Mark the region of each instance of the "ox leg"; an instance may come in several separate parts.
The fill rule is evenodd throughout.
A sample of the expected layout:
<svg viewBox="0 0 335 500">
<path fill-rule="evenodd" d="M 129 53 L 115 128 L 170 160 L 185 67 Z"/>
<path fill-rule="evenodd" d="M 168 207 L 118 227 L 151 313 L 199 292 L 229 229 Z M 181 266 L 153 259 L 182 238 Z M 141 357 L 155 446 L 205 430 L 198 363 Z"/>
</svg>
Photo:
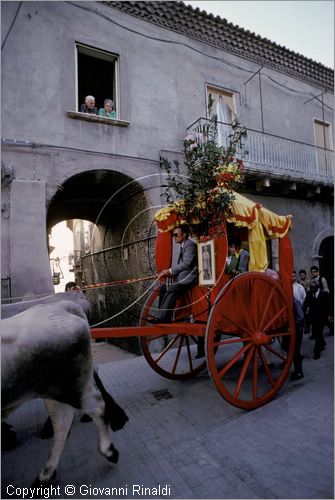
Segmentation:
<svg viewBox="0 0 335 500">
<path fill-rule="evenodd" d="M 54 475 L 66 442 L 74 417 L 74 409 L 69 405 L 52 400 L 44 400 L 51 419 L 54 431 L 54 436 L 51 450 L 47 461 L 34 483 L 35 487 L 37 483 L 44 484 L 50 481 Z"/>
<path fill-rule="evenodd" d="M 16 438 L 16 434 L 14 430 L 12 430 L 12 425 L 11 425 L 4 421 L 2 421 L 1 426 L 1 449 L 5 451 L 8 450 L 15 448 L 17 440 Z"/>
<path fill-rule="evenodd" d="M 98 448 L 100 453 L 107 458 L 107 460 L 113 463 L 117 463 L 119 454 L 118 451 L 111 442 L 109 433 L 108 426 L 105 420 L 105 403 L 101 395 L 94 386 L 92 386 L 88 397 L 84 398 L 82 408 L 85 413 L 91 416 L 92 419 L 97 428 L 99 441 Z"/>
</svg>

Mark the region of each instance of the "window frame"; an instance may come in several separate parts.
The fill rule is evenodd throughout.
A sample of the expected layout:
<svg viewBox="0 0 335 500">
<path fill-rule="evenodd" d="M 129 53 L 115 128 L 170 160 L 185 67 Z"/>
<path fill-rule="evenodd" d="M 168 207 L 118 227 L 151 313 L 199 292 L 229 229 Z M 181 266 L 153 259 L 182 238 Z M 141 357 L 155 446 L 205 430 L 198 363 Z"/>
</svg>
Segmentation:
<svg viewBox="0 0 335 500">
<path fill-rule="evenodd" d="M 209 96 L 211 92 L 223 94 L 232 99 L 233 105 L 234 110 L 231 110 L 232 114 L 232 121 L 237 118 L 237 105 L 236 96 L 237 92 L 231 89 L 229 89 L 208 83 L 206 83 L 206 116 L 209 120 L 210 117 L 208 108 Z"/>
<path fill-rule="evenodd" d="M 76 41 L 75 44 L 75 99 L 76 103 L 75 110 L 76 113 L 80 113 L 79 106 L 79 94 L 78 63 L 78 54 L 82 54 L 86 55 L 100 59 L 106 60 L 114 63 L 114 70 L 113 93 L 114 106 L 117 116 L 116 120 L 120 120 L 121 112 L 120 102 L 119 79 L 119 63 L 120 57 L 118 54 L 101 49 Z M 99 54 L 105 57 L 98 57 L 94 54 Z M 113 120 L 111 117 L 109 120 Z"/>
<path fill-rule="evenodd" d="M 314 141 L 316 147 L 328 150 L 332 150 L 334 149 L 333 136 L 331 123 L 328 122 L 318 118 L 313 117 L 313 121 Z M 326 147 L 326 143 L 322 146 L 318 145 L 317 142 L 316 124 L 318 124 L 322 126 L 328 130 L 329 147 Z"/>
</svg>

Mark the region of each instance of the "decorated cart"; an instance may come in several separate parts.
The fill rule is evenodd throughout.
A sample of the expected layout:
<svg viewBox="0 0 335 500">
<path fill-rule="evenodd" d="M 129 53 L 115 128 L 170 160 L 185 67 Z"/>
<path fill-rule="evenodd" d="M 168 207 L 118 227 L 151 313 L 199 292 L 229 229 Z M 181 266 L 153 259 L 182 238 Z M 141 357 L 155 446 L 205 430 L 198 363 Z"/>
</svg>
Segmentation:
<svg viewBox="0 0 335 500">
<path fill-rule="evenodd" d="M 172 324 L 152 324 L 149 320 L 157 316 L 159 285 L 149 296 L 143 308 L 138 326 L 107 328 L 92 328 L 92 337 L 120 337 L 139 336 L 144 356 L 152 368 L 161 375 L 171 379 L 188 379 L 207 369 L 219 393 L 231 404 L 244 409 L 256 408 L 270 401 L 277 393 L 287 378 L 294 354 L 295 338 L 292 286 L 293 256 L 288 234 L 291 226 L 291 217 L 278 215 L 234 191 L 229 211 L 204 234 L 202 230 L 201 212 L 197 211 L 193 219 L 184 220 L 179 201 L 156 212 L 155 218 L 158 230 L 156 244 L 156 267 L 158 272 L 171 266 L 174 256 L 174 245 L 170 231 L 187 221 L 199 246 L 199 284 L 193 287 L 177 301 Z M 247 242 L 250 255 L 249 270 L 233 277 L 224 273 L 230 235 Z M 206 275 L 201 263 L 201 250 L 205 245 L 209 251 L 211 262 L 210 274 Z M 197 357 L 199 345 L 204 345 L 205 357 Z"/>
</svg>

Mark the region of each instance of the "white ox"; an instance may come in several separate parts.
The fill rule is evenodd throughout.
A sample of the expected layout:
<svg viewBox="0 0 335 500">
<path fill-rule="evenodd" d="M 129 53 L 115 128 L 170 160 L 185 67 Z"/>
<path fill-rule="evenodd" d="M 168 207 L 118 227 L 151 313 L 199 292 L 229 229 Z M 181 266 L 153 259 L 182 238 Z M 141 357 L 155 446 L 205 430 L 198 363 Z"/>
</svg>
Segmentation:
<svg viewBox="0 0 335 500">
<path fill-rule="evenodd" d="M 43 398 L 45 402 L 51 418 L 54 430 L 54 438 L 50 454 L 44 466 L 35 481 L 34 485 L 46 483 L 54 476 L 74 417 L 74 409 L 81 409 L 92 418 L 98 430 L 99 442 L 99 451 L 111 462 L 116 463 L 118 459 L 118 452 L 110 441 L 108 423 L 113 430 L 121 429 L 128 419 L 124 411 L 117 405 L 106 391 L 93 367 L 90 330 L 87 318 L 81 306 L 75 303 L 75 293 L 71 293 L 71 300 L 54 300 L 50 303 L 36 305 L 26 310 L 1 321 L 1 332 L 2 350 L 1 354 L 2 388 L 2 419 L 6 417 L 23 402 L 35 398 Z"/>
</svg>

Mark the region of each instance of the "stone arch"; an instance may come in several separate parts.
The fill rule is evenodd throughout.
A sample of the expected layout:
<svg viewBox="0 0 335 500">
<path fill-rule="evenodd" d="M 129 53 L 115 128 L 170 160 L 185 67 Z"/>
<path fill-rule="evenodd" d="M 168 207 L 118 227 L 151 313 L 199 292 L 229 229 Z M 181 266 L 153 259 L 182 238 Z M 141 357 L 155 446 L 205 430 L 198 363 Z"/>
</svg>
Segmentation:
<svg viewBox="0 0 335 500">
<path fill-rule="evenodd" d="M 333 227 L 329 226 L 318 233 L 316 237 L 314 239 L 312 250 L 312 255 L 313 263 L 318 266 L 319 258 L 319 251 L 322 241 L 326 238 L 330 236 L 334 236 L 334 232 Z"/>
<path fill-rule="evenodd" d="M 121 172 L 104 169 L 83 171 L 72 176 L 63 183 L 50 201 L 47 210 L 47 229 L 49 230 L 58 222 L 71 219 L 83 219 L 95 223 L 100 233 L 101 248 L 94 247 L 88 254 L 83 256 L 81 260 L 85 280 L 88 285 L 150 276 L 155 272 L 154 259 L 155 229 L 152 223 L 153 211 L 151 200 L 156 198 L 150 191 L 151 187 L 142 179 L 136 180 Z M 149 285 L 149 281 L 134 285 L 88 289 L 86 293 L 94 305 L 94 313 L 93 324 L 112 317 L 111 321 L 103 324 L 125 325 L 136 324 L 145 298 L 139 303 L 136 298 L 144 294 Z"/>
</svg>

